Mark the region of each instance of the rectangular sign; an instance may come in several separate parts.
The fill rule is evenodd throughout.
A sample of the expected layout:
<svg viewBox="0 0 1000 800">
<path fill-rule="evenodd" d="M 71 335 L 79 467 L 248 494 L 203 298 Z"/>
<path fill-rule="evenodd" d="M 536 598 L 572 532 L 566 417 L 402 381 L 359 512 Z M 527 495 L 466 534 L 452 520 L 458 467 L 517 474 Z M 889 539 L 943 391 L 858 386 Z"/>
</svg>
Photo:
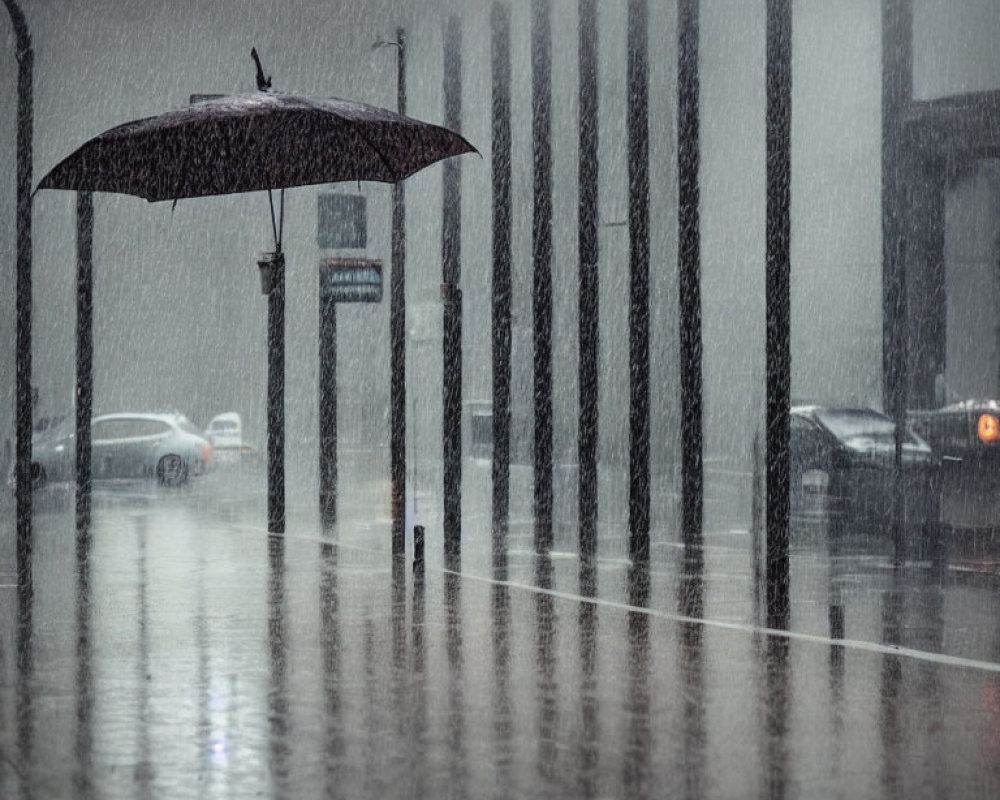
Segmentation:
<svg viewBox="0 0 1000 800">
<path fill-rule="evenodd" d="M 382 265 L 380 261 L 368 259 L 348 258 L 325 258 L 320 261 L 320 281 L 321 299 L 327 302 L 380 302 L 382 298 Z"/>
<path fill-rule="evenodd" d="M 353 195 L 337 193 L 320 193 L 318 197 L 317 239 L 319 247 L 323 249 L 362 249 L 366 247 L 367 237 L 366 214 L 366 198 L 362 195 Z"/>
</svg>

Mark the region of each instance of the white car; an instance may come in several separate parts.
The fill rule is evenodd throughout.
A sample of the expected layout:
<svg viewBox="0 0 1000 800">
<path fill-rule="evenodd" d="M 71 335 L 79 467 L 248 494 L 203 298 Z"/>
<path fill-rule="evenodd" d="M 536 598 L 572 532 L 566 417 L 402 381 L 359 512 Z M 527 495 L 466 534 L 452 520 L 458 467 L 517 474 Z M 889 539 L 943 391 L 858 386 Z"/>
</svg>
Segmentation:
<svg viewBox="0 0 1000 800">
<path fill-rule="evenodd" d="M 244 448 L 242 433 L 242 423 L 240 415 L 235 412 L 225 412 L 214 417 L 205 430 L 204 435 L 213 447 L 218 461 L 230 461 L 239 460 Z"/>
<path fill-rule="evenodd" d="M 94 417 L 91 426 L 91 470 L 93 479 L 120 478 L 156 478 L 162 485 L 175 486 L 185 483 L 191 475 L 205 473 L 212 462 L 213 450 L 211 445 L 184 415 L 170 413 L 117 413 Z M 32 474 L 36 486 L 52 481 L 74 480 L 76 464 L 75 431 L 73 425 L 65 423 L 33 445 Z"/>
</svg>

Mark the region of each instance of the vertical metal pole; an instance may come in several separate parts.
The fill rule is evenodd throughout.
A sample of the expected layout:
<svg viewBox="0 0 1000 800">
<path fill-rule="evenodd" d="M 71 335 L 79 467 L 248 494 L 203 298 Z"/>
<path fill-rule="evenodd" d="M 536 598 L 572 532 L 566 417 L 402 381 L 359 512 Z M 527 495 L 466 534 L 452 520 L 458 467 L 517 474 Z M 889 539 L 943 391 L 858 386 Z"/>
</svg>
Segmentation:
<svg viewBox="0 0 1000 800">
<path fill-rule="evenodd" d="M 338 568 L 339 554 L 337 546 L 325 542 L 320 545 L 321 567 L 319 586 L 319 643 L 321 658 L 319 669 L 323 677 L 322 708 L 325 713 L 321 746 L 324 752 L 331 755 L 345 753 L 347 732 L 340 722 L 346 706 L 345 687 L 342 680 L 343 666 L 346 660 L 345 633 L 345 622 L 341 613 L 341 595 L 338 584 L 339 572 Z M 342 780 L 343 772 L 335 767 L 325 769 L 322 792 L 324 797 L 334 797 L 343 790 Z"/>
<path fill-rule="evenodd" d="M 400 182 L 393 185 L 392 195 L 390 309 L 390 458 L 392 539 L 391 546 L 393 556 L 401 556 L 405 551 L 405 502 L 406 458 L 405 440 L 406 434 L 406 344 L 405 338 L 406 322 L 405 297 L 405 184 Z M 405 30 L 400 26 L 396 31 L 397 51 L 397 112 L 406 114 L 406 61 Z"/>
<path fill-rule="evenodd" d="M 289 609 L 286 594 L 285 543 L 284 536 L 269 536 L 268 541 L 269 572 L 267 589 L 268 611 L 268 622 L 269 680 L 267 692 L 268 702 L 269 740 L 268 767 L 275 783 L 276 794 L 287 795 L 290 782 L 290 701 L 288 687 L 289 657 L 288 649 Z"/>
<path fill-rule="evenodd" d="M 91 424 L 93 397 L 93 228 L 94 224 L 93 195 L 89 192 L 77 192 L 77 284 L 76 379 L 75 428 L 76 488 L 76 524 L 78 537 L 85 537 L 89 529 L 91 512 Z"/>
<path fill-rule="evenodd" d="M 629 316 L 630 410 L 629 555 L 634 562 L 645 563 L 649 558 L 650 484 L 649 449 L 650 426 L 649 391 L 649 178 L 647 0 L 628 0 L 628 54 L 627 77 L 629 102 L 627 122 L 628 134 L 629 226 L 630 242 L 630 293 Z"/>
<path fill-rule="evenodd" d="M 74 774 L 74 786 L 83 797 L 94 797 L 93 763 L 94 737 L 93 723 L 95 698 L 93 651 L 91 628 L 91 621 L 93 602 L 91 591 L 89 519 L 81 526 L 79 510 L 77 514 L 76 580 L 76 669 L 75 678 L 76 700 L 76 725 L 74 755 L 76 763 Z M 79 487 L 77 504 L 79 508 Z"/>
<path fill-rule="evenodd" d="M 337 519 L 338 445 L 337 349 L 337 305 L 330 292 L 324 290 L 324 274 L 321 270 L 319 296 L 319 363 L 320 505 L 322 522 L 327 526 L 335 524 Z"/>
<path fill-rule="evenodd" d="M 511 267 L 512 263 L 511 166 L 511 70 L 509 9 L 501 2 L 495 2 L 491 10 L 492 62 L 492 193 L 493 198 L 492 267 L 492 362 L 493 376 L 492 457 L 492 515 L 493 565 L 498 580 L 506 579 L 506 555 L 509 515 L 511 392 Z"/>
<path fill-rule="evenodd" d="M 274 285 L 268 296 L 268 396 L 267 409 L 268 431 L 268 529 L 270 533 L 284 533 L 285 529 L 284 398 L 285 332 L 285 269 L 283 256 L 274 262 Z"/>
<path fill-rule="evenodd" d="M 457 558 L 461 551 L 462 407 L 462 298 L 460 286 L 461 266 L 461 168 L 458 159 L 449 159 L 443 165 L 442 257 L 443 343 L 442 397 L 443 501 L 444 547 L 446 558 Z M 461 29 L 458 16 L 451 15 L 446 22 L 444 41 L 444 126 L 457 132 L 461 131 Z"/>
<path fill-rule="evenodd" d="M 533 266 L 534 416 L 534 507 L 536 552 L 547 553 L 552 545 L 553 472 L 552 459 L 552 276 L 551 272 L 552 242 L 551 97 L 551 15 L 550 0 L 532 0 L 532 31 L 531 54 L 532 76 L 533 204 L 532 244 Z"/>
<path fill-rule="evenodd" d="M 598 146 L 599 142 L 598 57 L 597 0 L 579 0 L 579 150 L 578 173 L 579 326 L 579 398 L 580 416 L 578 428 L 580 557 L 587 562 L 595 556 L 597 547 L 599 412 L 598 399 L 599 328 L 599 204 L 598 200 L 599 180 Z"/>
<path fill-rule="evenodd" d="M 31 383 L 32 351 L 32 256 L 31 211 L 33 112 L 33 51 L 25 17 L 16 0 L 4 0 L 13 25 L 18 66 L 16 243 L 16 386 L 15 404 L 16 450 L 15 485 L 16 519 L 16 552 L 21 623 L 30 627 L 32 590 L 31 557 L 32 548 L 31 523 L 32 510 L 31 477 L 32 389 Z"/>
<path fill-rule="evenodd" d="M 32 400 L 31 374 L 32 340 L 32 267 L 31 210 L 33 111 L 33 52 L 25 18 L 15 0 L 4 0 L 15 32 L 18 67 L 17 176 L 16 224 L 16 395 L 15 399 L 16 453 L 15 482 L 16 522 L 16 550 L 18 617 L 16 641 L 18 687 L 17 720 L 18 756 L 22 764 L 30 763 L 33 757 L 34 721 L 31 688 L 33 669 L 33 609 L 31 464 Z"/>
<path fill-rule="evenodd" d="M 899 564 L 904 558 L 903 522 L 904 498 L 902 474 L 902 451 L 908 388 L 907 360 L 906 243 L 905 229 L 906 209 L 905 179 L 906 175 L 906 155 L 903 149 L 903 133 L 902 116 L 912 96 L 912 0 L 882 0 L 882 79 L 882 187 L 883 279 L 883 370 L 885 410 L 896 422 L 894 471 L 892 485 L 892 535 L 895 561 Z"/>
<path fill-rule="evenodd" d="M 766 30 L 766 389 L 766 549 L 767 619 L 769 627 L 787 627 L 789 614 L 789 506 L 790 344 L 791 89 L 792 85 L 791 62 L 792 9 L 791 0 L 768 0 Z"/>
<path fill-rule="evenodd" d="M 681 426 L 681 471 L 682 537 L 686 546 L 699 547 L 702 541 L 703 507 L 703 423 L 700 270 L 700 191 L 699 178 L 700 156 L 700 125 L 699 30 L 700 0 L 678 0 L 678 188 L 679 329 L 682 415 Z"/>
</svg>

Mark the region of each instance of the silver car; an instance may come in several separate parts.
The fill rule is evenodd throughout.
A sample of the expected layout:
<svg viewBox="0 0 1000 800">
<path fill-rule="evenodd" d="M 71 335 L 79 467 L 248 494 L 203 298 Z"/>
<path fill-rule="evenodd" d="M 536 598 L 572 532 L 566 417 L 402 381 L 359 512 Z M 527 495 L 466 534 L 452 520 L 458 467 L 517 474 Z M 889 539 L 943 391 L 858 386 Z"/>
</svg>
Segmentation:
<svg viewBox="0 0 1000 800">
<path fill-rule="evenodd" d="M 162 485 L 175 486 L 185 483 L 190 476 L 205 472 L 211 466 L 213 451 L 211 445 L 184 415 L 170 413 L 118 413 L 93 417 L 91 429 L 91 469 L 93 479 L 138 478 L 156 478 Z M 33 444 L 32 473 L 35 486 L 41 485 L 48 481 L 75 480 L 75 434 L 72 427 L 64 424 L 42 440 Z"/>
</svg>

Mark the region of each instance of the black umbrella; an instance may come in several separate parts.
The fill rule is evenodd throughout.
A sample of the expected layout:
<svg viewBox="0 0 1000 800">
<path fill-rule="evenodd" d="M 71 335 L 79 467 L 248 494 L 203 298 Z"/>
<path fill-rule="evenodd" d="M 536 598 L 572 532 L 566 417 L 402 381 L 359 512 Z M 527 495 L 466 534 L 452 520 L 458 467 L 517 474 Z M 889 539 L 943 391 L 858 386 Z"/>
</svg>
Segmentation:
<svg viewBox="0 0 1000 800">
<path fill-rule="evenodd" d="M 350 181 L 396 182 L 444 158 L 476 151 L 464 138 L 446 129 L 367 104 L 339 99 L 312 99 L 296 94 L 260 92 L 209 98 L 180 109 L 119 125 L 88 141 L 53 168 L 39 183 L 38 188 L 125 193 L 156 201 L 264 190 L 270 191 L 295 186 Z M 275 224 L 273 202 L 270 209 L 276 249 L 260 262 L 264 289 L 269 295 L 268 347 L 269 351 L 268 425 L 269 531 L 284 532 L 284 277 L 280 222 Z M 252 55 L 258 65 L 258 88 L 268 88 L 254 51 Z"/>
<path fill-rule="evenodd" d="M 363 103 L 337 99 L 313 99 L 293 94 L 257 92 L 202 100 L 187 107 L 119 125 L 91 139 L 53 168 L 39 183 L 38 188 L 125 193 L 157 201 L 349 181 L 397 182 L 444 158 L 476 151 L 463 137 L 444 128 Z"/>
</svg>

